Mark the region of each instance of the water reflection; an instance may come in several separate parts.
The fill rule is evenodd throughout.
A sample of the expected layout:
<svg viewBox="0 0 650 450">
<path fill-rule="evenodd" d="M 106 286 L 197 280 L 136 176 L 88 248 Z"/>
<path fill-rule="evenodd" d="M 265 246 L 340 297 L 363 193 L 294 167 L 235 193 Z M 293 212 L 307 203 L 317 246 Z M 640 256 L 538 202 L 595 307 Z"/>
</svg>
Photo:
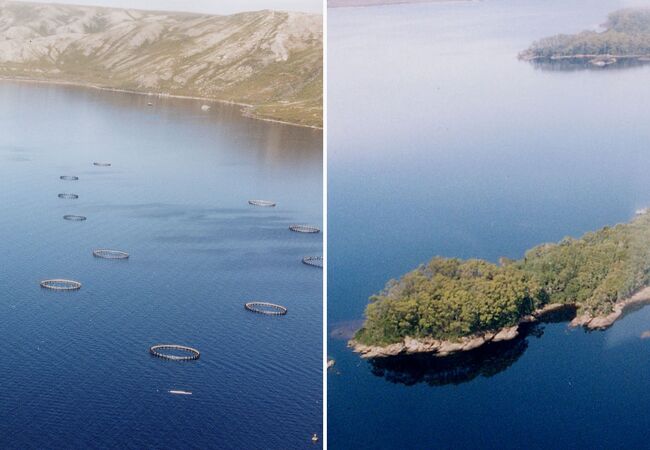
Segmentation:
<svg viewBox="0 0 650 450">
<path fill-rule="evenodd" d="M 191 123 L 192 129 L 181 130 L 191 134 L 185 137 L 207 142 L 212 137 L 213 141 L 225 141 L 226 145 L 218 150 L 233 149 L 241 151 L 244 146 L 246 153 L 254 152 L 256 161 L 282 166 L 290 165 L 297 168 L 308 168 L 322 160 L 322 130 L 294 126 L 262 120 L 252 120 L 242 116 L 242 105 L 206 101 L 200 99 L 163 97 L 144 95 L 135 95 L 131 93 L 84 88 L 76 86 L 29 83 L 3 80 L 0 88 L 6 91 L 12 91 L 14 95 L 26 104 L 30 101 L 34 91 L 38 91 L 41 103 L 57 105 L 64 101 L 74 101 L 78 110 L 72 113 L 81 112 L 75 119 L 75 126 L 82 130 L 98 130 L 106 119 L 98 115 L 97 106 L 109 107 L 125 115 L 137 115 L 139 123 L 143 121 L 142 114 L 147 113 L 151 119 L 145 123 L 150 126 L 164 127 L 178 132 L 177 123 Z M 205 104 L 211 105 L 210 111 L 202 111 L 201 106 Z M 140 133 L 141 129 L 132 132 Z"/>
</svg>

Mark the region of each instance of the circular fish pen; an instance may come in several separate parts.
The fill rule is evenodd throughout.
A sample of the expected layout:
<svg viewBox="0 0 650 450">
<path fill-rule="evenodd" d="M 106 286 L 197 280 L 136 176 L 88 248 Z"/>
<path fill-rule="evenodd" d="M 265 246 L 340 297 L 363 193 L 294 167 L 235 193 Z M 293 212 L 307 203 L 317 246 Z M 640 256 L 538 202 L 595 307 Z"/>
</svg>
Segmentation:
<svg viewBox="0 0 650 450">
<path fill-rule="evenodd" d="M 250 205 L 264 207 L 275 207 L 276 203 L 271 201 L 265 200 L 249 200 L 248 202 Z"/>
<path fill-rule="evenodd" d="M 321 256 L 307 256 L 303 257 L 302 262 L 307 265 L 320 268 L 323 268 L 323 257 Z"/>
<path fill-rule="evenodd" d="M 93 256 L 98 258 L 109 259 L 128 259 L 130 255 L 126 252 L 121 251 L 117 250 L 105 249 L 98 249 L 93 251 Z"/>
<path fill-rule="evenodd" d="M 76 194 L 66 193 L 60 193 L 59 195 L 58 193 L 58 198 L 65 199 L 77 199 L 80 197 Z"/>
<path fill-rule="evenodd" d="M 291 231 L 303 233 L 319 233 L 320 231 L 319 227 L 308 225 L 291 225 L 289 228 Z"/>
<path fill-rule="evenodd" d="M 43 288 L 58 291 L 70 291 L 77 290 L 81 289 L 82 285 L 80 282 L 72 280 L 62 279 L 51 279 L 49 280 L 45 280 L 40 282 L 40 286 Z"/>
<path fill-rule="evenodd" d="M 79 180 L 79 177 L 75 176 L 67 176 L 63 175 L 65 176 L 60 176 L 61 181 L 62 180 L 69 181 L 75 181 Z"/>
<path fill-rule="evenodd" d="M 178 361 L 186 361 L 199 359 L 201 353 L 196 349 L 191 347 L 173 344 L 158 344 L 150 347 L 149 352 L 154 356 L 164 359 Z M 176 351 L 186 353 L 188 355 L 178 355 L 164 351 L 166 350 Z"/>
<path fill-rule="evenodd" d="M 73 221 L 84 221 L 88 219 L 84 216 L 76 215 L 64 215 L 63 218 L 64 220 Z"/>
<path fill-rule="evenodd" d="M 93 162 L 94 167 L 95 166 L 102 167 L 109 167 L 113 164 L 106 162 Z"/>
<path fill-rule="evenodd" d="M 271 303 L 265 302 L 249 302 L 244 305 L 246 310 L 260 314 L 277 316 L 282 315 L 286 315 L 288 311 L 286 307 L 279 305 Z"/>
</svg>

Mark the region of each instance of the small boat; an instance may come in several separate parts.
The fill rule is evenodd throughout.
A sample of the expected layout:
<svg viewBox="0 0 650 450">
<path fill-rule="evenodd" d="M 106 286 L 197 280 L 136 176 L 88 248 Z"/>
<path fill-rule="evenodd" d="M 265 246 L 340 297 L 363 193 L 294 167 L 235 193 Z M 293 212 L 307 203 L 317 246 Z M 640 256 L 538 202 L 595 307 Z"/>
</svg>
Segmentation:
<svg viewBox="0 0 650 450">
<path fill-rule="evenodd" d="M 641 209 L 637 209 L 635 212 L 636 215 L 644 215 L 648 213 L 648 208 L 639 208 Z"/>
<path fill-rule="evenodd" d="M 172 390 L 168 391 L 170 394 L 179 395 L 192 395 L 192 392 L 188 391 L 180 390 Z"/>
</svg>

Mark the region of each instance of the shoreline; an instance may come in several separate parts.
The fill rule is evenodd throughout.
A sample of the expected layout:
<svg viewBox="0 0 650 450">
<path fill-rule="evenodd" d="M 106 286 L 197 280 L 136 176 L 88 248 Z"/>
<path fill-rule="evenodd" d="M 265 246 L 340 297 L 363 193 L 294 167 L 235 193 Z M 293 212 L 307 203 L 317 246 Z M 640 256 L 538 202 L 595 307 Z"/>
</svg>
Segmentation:
<svg viewBox="0 0 650 450">
<path fill-rule="evenodd" d="M 605 66 L 615 64 L 620 60 L 637 61 L 643 63 L 650 62 L 650 54 L 636 54 L 626 55 L 604 54 L 588 54 L 566 55 L 541 56 L 528 54 L 526 50 L 518 54 L 518 59 L 529 62 L 548 63 L 552 63 L 558 61 L 578 60 L 590 63 L 596 66 Z"/>
<path fill-rule="evenodd" d="M 290 122 L 256 115 L 250 111 L 255 105 L 232 101 L 227 100 L 223 100 L 206 97 L 158 93 L 108 87 L 85 82 L 80 82 L 57 80 L 48 80 L 17 77 L 12 77 L 4 75 L 0 75 L 0 81 L 67 86 L 119 93 L 123 93 L 139 95 L 151 97 L 192 100 L 199 100 L 207 102 L 242 107 L 239 111 L 242 117 L 257 120 L 304 128 L 309 128 L 322 131 L 324 128 L 313 125 L 308 125 Z"/>
<path fill-rule="evenodd" d="M 365 345 L 352 339 L 348 341 L 348 347 L 365 359 L 383 358 L 428 353 L 435 357 L 445 357 L 456 353 L 474 350 L 488 343 L 512 340 L 519 336 L 519 328 L 521 324 L 542 321 L 546 315 L 575 307 L 575 305 L 567 304 L 549 304 L 527 316 L 522 317 L 516 325 L 489 332 L 467 336 L 454 341 L 429 338 L 416 339 L 407 336 L 400 342 L 381 346 Z M 569 326 L 574 328 L 581 327 L 591 331 L 607 329 L 630 310 L 650 303 L 650 286 L 641 289 L 628 298 L 615 303 L 612 312 L 606 315 L 594 317 L 587 313 L 575 317 L 569 322 Z"/>
<path fill-rule="evenodd" d="M 608 328 L 614 324 L 617 320 L 624 316 L 627 311 L 636 307 L 640 307 L 650 303 L 650 286 L 641 289 L 628 298 L 620 301 L 614 304 L 612 312 L 606 315 L 593 317 L 588 313 L 577 316 L 570 322 L 570 326 L 575 327 L 583 327 L 590 330 L 603 330 Z"/>
</svg>

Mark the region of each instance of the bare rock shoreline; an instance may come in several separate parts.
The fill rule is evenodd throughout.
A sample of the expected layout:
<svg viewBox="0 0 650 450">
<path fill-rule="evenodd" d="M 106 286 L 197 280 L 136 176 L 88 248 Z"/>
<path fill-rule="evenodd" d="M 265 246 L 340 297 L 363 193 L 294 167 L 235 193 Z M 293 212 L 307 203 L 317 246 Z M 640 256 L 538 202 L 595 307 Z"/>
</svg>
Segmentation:
<svg viewBox="0 0 650 450">
<path fill-rule="evenodd" d="M 576 317 L 570 323 L 571 326 L 576 327 L 581 326 L 593 330 L 602 330 L 608 328 L 617 320 L 622 317 L 626 310 L 641 306 L 650 303 L 650 287 L 645 287 L 637 292 L 629 298 L 616 303 L 613 307 L 613 311 L 607 315 L 594 317 L 588 314 L 584 314 Z"/>
<path fill-rule="evenodd" d="M 523 317 L 517 325 L 490 332 L 464 337 L 454 341 L 429 338 L 417 338 L 405 337 L 402 342 L 381 346 L 366 345 L 358 342 L 353 339 L 348 342 L 349 347 L 366 359 L 381 358 L 422 353 L 430 353 L 434 356 L 439 357 L 448 356 L 455 353 L 473 350 L 491 342 L 497 342 L 515 339 L 519 334 L 519 326 L 524 323 L 536 322 L 542 320 L 548 314 L 569 308 L 575 308 L 571 305 L 559 304 L 549 304 L 529 315 Z M 606 315 L 594 317 L 588 314 L 577 316 L 569 323 L 571 327 L 582 327 L 592 330 L 602 330 L 607 328 L 623 316 L 624 312 L 630 308 L 639 307 L 650 302 L 650 287 L 645 287 L 630 297 L 615 304 L 612 312 Z"/>
</svg>

